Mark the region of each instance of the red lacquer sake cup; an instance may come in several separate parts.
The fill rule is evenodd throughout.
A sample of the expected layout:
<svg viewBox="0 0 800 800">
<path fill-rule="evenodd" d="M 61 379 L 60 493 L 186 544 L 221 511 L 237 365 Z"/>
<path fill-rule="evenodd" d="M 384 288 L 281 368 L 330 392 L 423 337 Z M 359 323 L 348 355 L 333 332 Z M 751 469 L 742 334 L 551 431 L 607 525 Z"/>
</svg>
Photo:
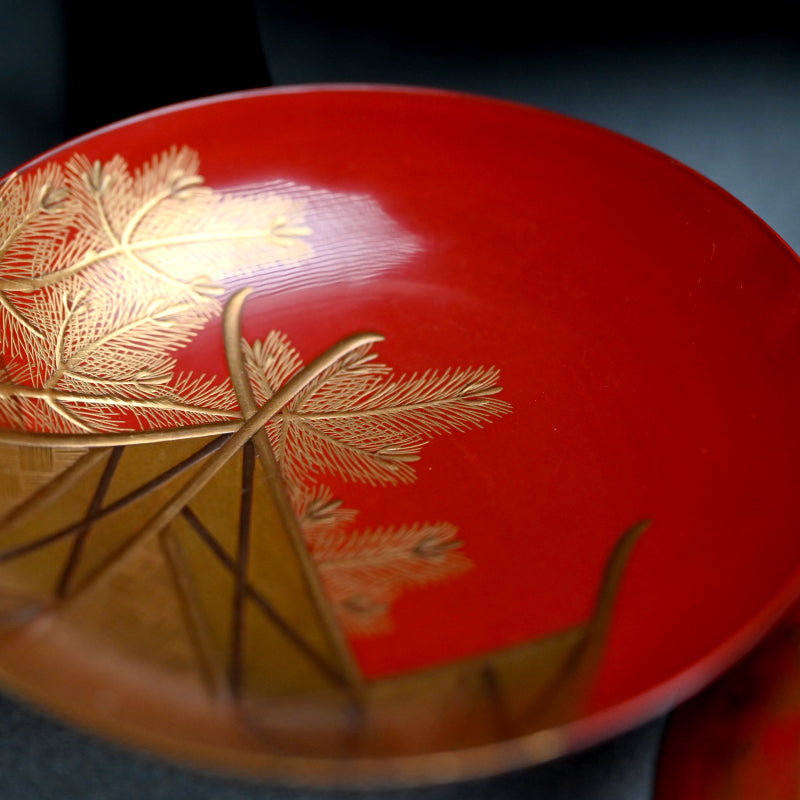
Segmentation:
<svg viewBox="0 0 800 800">
<path fill-rule="evenodd" d="M 799 592 L 800 553 L 800 275 L 796 256 L 761 221 L 725 192 L 663 154 L 591 125 L 522 106 L 436 91 L 337 86 L 258 91 L 191 102 L 137 117 L 67 143 L 20 168 L 0 187 L 0 682 L 14 692 L 83 727 L 180 761 L 272 779 L 319 785 L 423 783 L 490 774 L 551 758 L 639 724 L 701 688 L 753 644 Z"/>
</svg>

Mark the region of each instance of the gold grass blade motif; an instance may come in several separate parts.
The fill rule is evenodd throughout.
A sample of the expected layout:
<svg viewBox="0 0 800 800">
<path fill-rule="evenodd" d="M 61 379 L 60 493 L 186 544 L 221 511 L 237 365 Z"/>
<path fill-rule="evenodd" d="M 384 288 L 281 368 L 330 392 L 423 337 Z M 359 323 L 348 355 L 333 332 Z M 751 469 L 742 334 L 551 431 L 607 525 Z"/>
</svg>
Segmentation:
<svg viewBox="0 0 800 800">
<path fill-rule="evenodd" d="M 284 333 L 274 331 L 252 344 L 241 338 L 240 315 L 247 288 L 223 302 L 222 278 L 270 265 L 293 265 L 311 254 L 302 199 L 256 190 L 222 193 L 202 185 L 196 153 L 174 147 L 133 172 L 119 155 L 104 164 L 74 155 L 63 169 L 53 164 L 26 178 L 15 176 L 0 187 L 0 424 L 17 432 L 62 436 L 61 444 L 92 441 L 85 460 L 55 464 L 53 479 L 37 478 L 34 503 L 7 506 L 0 557 L 5 577 L 26 575 L 26 564 L 36 564 L 36 609 L 44 598 L 64 614 L 83 608 L 96 589 L 137 562 L 137 553 L 157 554 L 155 535 L 177 555 L 169 530 L 184 529 L 182 553 L 189 553 L 196 537 L 210 536 L 195 508 L 220 505 L 206 485 L 240 450 L 252 462 L 255 445 L 261 470 L 271 472 L 265 487 L 257 488 L 258 469 L 248 466 L 240 497 L 270 495 L 289 516 L 248 532 L 234 549 L 215 551 L 221 569 L 235 575 L 234 621 L 223 618 L 220 641 L 229 622 L 235 630 L 229 688 L 236 694 L 247 673 L 243 636 L 253 600 L 263 611 L 269 607 L 269 586 L 262 592 L 248 582 L 250 549 L 285 539 L 293 541 L 295 565 L 308 577 L 317 563 L 328 598 L 316 608 L 327 638 L 335 642 L 337 626 L 328 624 L 329 604 L 350 634 L 388 630 L 390 605 L 404 590 L 457 575 L 470 567 L 451 523 L 415 524 L 354 532 L 349 527 L 356 515 L 316 482 L 323 473 L 376 486 L 414 481 L 413 464 L 430 437 L 475 428 L 511 411 L 509 404 L 496 398 L 498 371 L 484 368 L 449 369 L 396 377 L 371 348 L 382 336 L 362 333 L 337 343 L 307 367 Z M 176 373 L 176 356 L 223 307 L 223 337 L 232 377 Z M 151 459 L 128 439 L 113 437 L 133 431 L 160 433 L 156 447 L 180 454 L 186 445 L 194 455 L 162 472 L 162 461 L 142 484 Z M 85 468 L 91 477 L 82 488 L 75 520 L 64 528 L 60 508 L 53 504 L 67 478 Z M 184 433 L 202 426 L 201 435 L 220 436 L 219 453 L 197 468 L 192 442 L 176 432 L 173 444 L 162 435 L 177 427 Z M 303 656 L 302 636 L 280 622 L 283 637 L 319 672 L 319 659 Z M 216 535 L 224 540 L 229 525 L 251 517 L 242 510 L 215 520 Z M 29 602 L 11 583 L 9 607 Z M 14 437 L 11 451 L 22 457 L 31 447 Z M 166 491 L 151 517 L 149 500 Z M 125 507 L 124 524 L 106 524 Z M 172 564 L 184 587 L 192 581 L 179 568 Z M 147 517 L 130 523 L 132 507 Z M 124 474 L 127 495 L 116 497 Z M 144 458 L 131 476 L 135 453 Z M 188 614 L 195 621 L 216 611 Z M 188 476 L 182 485 L 171 473 Z M 202 595 L 203 608 L 215 598 Z"/>
<path fill-rule="evenodd" d="M 356 515 L 319 482 L 324 474 L 377 487 L 412 482 L 424 445 L 435 436 L 468 431 L 509 413 L 495 368 L 450 368 L 397 376 L 373 352 L 380 333 L 353 334 L 307 364 L 279 330 L 251 343 L 241 338 L 240 311 L 249 286 L 276 295 L 285 290 L 349 279 L 339 267 L 355 252 L 354 279 L 410 257 L 418 246 L 413 238 L 400 236 L 369 198 L 352 197 L 349 219 L 335 198 L 284 182 L 285 195 L 264 187 L 225 193 L 204 186 L 193 151 L 173 148 L 133 172 L 119 155 L 104 165 L 76 155 L 63 168 L 53 164 L 0 185 L 0 463 L 0 608 L 0 626 L 14 632 L 41 617 L 132 663 L 154 669 L 156 678 L 202 685 L 214 707 L 229 702 L 248 725 L 266 700 L 266 712 L 253 725 L 261 735 L 299 716 L 273 714 L 273 701 L 309 702 L 316 719 L 327 701 L 344 720 L 335 733 L 357 738 L 356 754 L 396 743 L 397 721 L 434 715 L 430 742 L 451 727 L 466 746 L 481 745 L 487 729 L 508 737 L 530 731 L 531 720 L 568 721 L 600 659 L 616 590 L 631 550 L 647 522 L 629 530 L 612 553 L 592 621 L 531 643 L 418 674 L 365 683 L 343 637 L 390 631 L 392 605 L 404 592 L 450 579 L 473 568 L 450 522 L 395 524 L 358 531 Z M 230 376 L 176 373 L 177 355 L 211 319 L 224 311 L 223 337 Z M 305 201 L 328 214 L 321 234 L 307 226 Z M 322 250 L 308 271 L 291 269 L 311 254 L 311 242 Z M 466 694 L 479 697 L 475 715 L 459 701 Z M 487 719 L 474 740 L 478 717 Z"/>
<path fill-rule="evenodd" d="M 375 633 L 389 629 L 388 615 L 392 602 L 406 589 L 451 577 L 466 570 L 471 564 L 466 557 L 456 552 L 455 527 L 446 523 L 385 528 L 358 533 L 345 533 L 343 526 L 353 520 L 355 512 L 341 507 L 327 488 L 314 484 L 288 482 L 287 487 L 312 555 L 323 574 L 323 582 L 346 630 L 353 634 Z M 418 387 L 426 383 L 417 379 L 392 381 L 389 368 L 377 362 L 368 345 L 361 345 L 340 356 L 288 400 L 282 408 L 294 408 L 293 415 L 302 414 L 305 407 L 316 408 L 312 401 L 319 395 L 328 409 L 339 407 L 367 411 L 367 420 L 381 408 L 379 401 L 361 402 L 368 391 L 373 398 L 408 401 L 413 391 L 421 397 L 411 411 L 421 411 L 428 402 L 437 412 L 439 403 L 453 401 L 448 393 L 465 394 L 472 397 L 483 391 L 491 398 L 498 390 L 475 379 L 476 370 L 454 371 L 455 378 L 433 374 L 437 379 L 428 393 L 420 393 Z M 262 400 L 283 387 L 303 364 L 283 334 L 273 333 L 264 341 L 250 345 L 240 340 L 243 362 L 248 364 L 247 373 Z M 416 437 L 391 440 L 396 451 L 416 442 Z M 293 450 L 290 457 L 307 459 L 306 454 Z M 342 474 L 335 463 L 325 471 Z M 351 399 L 347 393 L 355 387 L 358 393 Z M 204 388 L 203 381 L 195 381 L 196 387 Z M 399 416 L 404 410 L 391 408 Z M 211 392 L 219 388 L 211 383 Z M 388 446 L 381 442 L 384 454 Z"/>
</svg>

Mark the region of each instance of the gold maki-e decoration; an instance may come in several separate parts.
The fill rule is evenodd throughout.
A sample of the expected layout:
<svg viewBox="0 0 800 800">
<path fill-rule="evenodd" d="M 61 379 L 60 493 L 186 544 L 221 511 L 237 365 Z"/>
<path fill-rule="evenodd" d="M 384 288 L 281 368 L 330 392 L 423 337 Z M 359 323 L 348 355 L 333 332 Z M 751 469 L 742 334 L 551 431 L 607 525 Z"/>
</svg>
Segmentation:
<svg viewBox="0 0 800 800">
<path fill-rule="evenodd" d="M 202 182 L 196 154 L 185 148 L 164 153 L 133 174 L 119 155 L 105 165 L 76 155 L 62 168 L 52 163 L 30 176 L 12 175 L 2 187 L 0 206 L 0 316 L 4 378 L 0 391 L 0 417 L 7 426 L 33 431 L 66 432 L 116 431 L 131 427 L 131 414 L 138 419 L 138 428 L 187 425 L 238 416 L 229 383 L 176 374 L 174 352 L 187 345 L 205 324 L 222 310 L 220 276 L 307 258 L 310 254 L 301 204 L 270 194 L 241 195 L 213 191 Z"/>
<path fill-rule="evenodd" d="M 28 175 L 12 175 L 0 188 L 0 450 L 10 470 L 0 503 L 0 619 L 10 626 L 53 612 L 87 632 L 100 625 L 121 650 L 200 675 L 218 691 L 280 693 L 283 683 L 259 678 L 275 660 L 285 659 L 286 686 L 312 688 L 320 681 L 356 685 L 362 680 L 341 629 L 359 635 L 388 629 L 391 604 L 404 590 L 457 575 L 470 567 L 452 522 L 404 522 L 355 531 L 354 516 L 321 481 L 325 475 L 378 487 L 413 482 L 423 447 L 435 436 L 470 430 L 508 413 L 494 368 L 461 368 L 397 375 L 373 352 L 382 335 L 366 332 L 344 338 L 307 364 L 280 330 L 252 342 L 241 336 L 241 316 L 249 289 L 226 289 L 225 276 L 235 275 L 237 288 L 261 271 L 312 259 L 311 230 L 302 200 L 266 189 L 222 192 L 205 186 L 194 151 L 174 148 L 133 172 L 119 155 L 103 164 L 76 154 L 62 167 L 53 162 Z M 177 353 L 220 315 L 229 375 L 202 375 L 177 371 Z M 105 610 L 148 598 L 162 597 L 158 607 L 133 611 L 109 634 Z M 167 633 L 176 644 L 166 655 L 150 641 Z"/>
</svg>

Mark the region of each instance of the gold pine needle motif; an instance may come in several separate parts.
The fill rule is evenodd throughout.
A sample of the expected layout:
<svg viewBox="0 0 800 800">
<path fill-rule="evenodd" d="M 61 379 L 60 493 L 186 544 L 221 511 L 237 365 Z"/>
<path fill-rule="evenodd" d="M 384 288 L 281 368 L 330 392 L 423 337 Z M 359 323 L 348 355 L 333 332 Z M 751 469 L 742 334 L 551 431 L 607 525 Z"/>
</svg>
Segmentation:
<svg viewBox="0 0 800 800">
<path fill-rule="evenodd" d="M 0 188 L 0 326 L 4 364 L 0 395 L 0 423 L 33 431 L 76 433 L 125 430 L 135 421 L 138 427 L 154 428 L 239 418 L 234 394 L 226 381 L 175 375 L 175 352 L 186 346 L 209 319 L 221 313 L 219 278 L 227 274 L 299 261 L 311 255 L 301 201 L 254 190 L 243 194 L 219 192 L 204 185 L 196 153 L 186 148 L 172 148 L 133 172 L 119 155 L 103 165 L 76 154 L 63 168 L 52 163 L 30 176 L 13 175 Z"/>
<path fill-rule="evenodd" d="M 248 621 L 260 614 L 311 664 L 358 680 L 327 606 L 348 634 L 366 634 L 389 630 L 391 605 L 403 591 L 455 577 L 472 566 L 449 522 L 398 524 L 364 530 L 354 528 L 357 511 L 346 508 L 320 480 L 327 476 L 376 487 L 414 482 L 423 447 L 437 436 L 479 428 L 512 410 L 499 396 L 499 371 L 492 367 L 449 368 L 398 376 L 373 350 L 379 334 L 357 334 L 340 341 L 308 365 L 280 330 L 252 342 L 241 337 L 240 316 L 247 289 L 228 297 L 223 278 L 235 274 L 238 285 L 264 267 L 293 265 L 313 257 L 309 230 L 302 198 L 256 187 L 224 193 L 204 185 L 196 152 L 175 147 L 133 170 L 119 155 L 104 164 L 76 154 L 62 166 L 53 162 L 28 175 L 12 175 L 0 188 L 0 444 L 8 460 L 32 475 L 0 503 L 0 568 L 17 580 L 28 564 L 43 565 L 49 552 L 65 560 L 47 567 L 58 577 L 51 588 L 39 574 L 37 602 L 64 603 L 80 610 L 118 574 L 136 577 L 140 554 L 155 552 L 155 538 L 168 530 L 181 530 L 180 584 L 193 587 L 201 553 L 215 559 L 220 582 L 233 582 L 230 621 L 196 600 L 192 620 L 210 615 L 227 645 L 229 688 L 235 696 L 248 681 Z M 326 630 L 339 666 L 328 664 L 270 602 L 270 586 L 260 584 L 249 555 L 259 537 L 274 543 L 280 536 L 292 551 L 320 626 Z M 201 375 L 177 372 L 177 354 L 220 314 L 229 375 Z M 70 486 L 86 491 L 87 507 L 52 529 L 51 508 Z M 131 446 L 132 437 L 171 448 L 162 468 Z M 234 512 L 218 517 L 216 495 L 202 493 L 217 475 Z M 163 505 L 128 531 L 125 515 L 144 515 L 151 497 Z M 182 440 L 201 439 L 195 450 Z"/>
<path fill-rule="evenodd" d="M 368 634 L 386 631 L 392 626 L 389 612 L 393 603 L 405 590 L 447 580 L 471 569 L 472 563 L 460 550 L 462 543 L 456 538 L 457 528 L 447 522 L 382 528 L 347 534 L 343 532 L 325 534 L 311 544 L 311 552 L 318 565 L 323 583 L 346 629 L 353 634 Z"/>
<path fill-rule="evenodd" d="M 307 483 L 319 473 L 334 473 L 350 481 L 381 485 L 413 482 L 415 475 L 413 464 L 419 459 L 422 448 L 433 436 L 478 427 L 512 410 L 508 403 L 495 397 L 502 390 L 496 384 L 499 373 L 495 368 L 465 368 L 396 377 L 367 344 L 339 360 L 286 404 L 268 424 L 270 439 L 285 481 L 291 485 Z M 284 335 L 273 332 L 264 342 L 242 343 L 248 372 L 258 404 L 264 404 L 287 377 L 302 363 Z"/>
</svg>

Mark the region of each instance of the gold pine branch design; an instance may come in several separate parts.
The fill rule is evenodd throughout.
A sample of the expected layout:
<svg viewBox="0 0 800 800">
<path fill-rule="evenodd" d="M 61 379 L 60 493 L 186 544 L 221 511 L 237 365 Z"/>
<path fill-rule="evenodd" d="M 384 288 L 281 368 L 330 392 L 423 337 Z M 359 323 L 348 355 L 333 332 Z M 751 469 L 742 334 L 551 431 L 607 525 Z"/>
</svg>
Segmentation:
<svg viewBox="0 0 800 800">
<path fill-rule="evenodd" d="M 21 420 L 28 430 L 81 433 L 126 430 L 133 424 L 151 428 L 240 418 L 230 382 L 175 375 L 175 352 L 186 346 L 211 318 L 221 313 L 219 277 L 230 272 L 295 262 L 310 255 L 302 201 L 263 192 L 223 193 L 203 185 L 197 154 L 187 148 L 172 148 L 133 172 L 119 155 L 104 164 L 74 155 L 63 168 L 52 162 L 30 176 L 13 175 L 0 188 L 0 331 L 5 362 L 0 389 L 0 422 L 17 427 Z"/>
<path fill-rule="evenodd" d="M 499 397 L 499 371 L 492 367 L 445 369 L 397 376 L 372 350 L 381 335 L 362 334 L 343 340 L 307 366 L 282 331 L 250 343 L 241 337 L 240 316 L 247 289 L 222 302 L 221 276 L 272 265 L 294 263 L 311 255 L 302 201 L 254 189 L 236 193 L 215 191 L 204 184 L 195 152 L 174 148 L 133 171 L 119 155 L 104 164 L 76 154 L 62 167 L 53 163 L 28 176 L 13 176 L 0 187 L 0 425 L 18 432 L 64 434 L 62 445 L 84 440 L 109 446 L 118 432 L 153 432 L 163 439 L 207 424 L 203 434 L 226 440 L 199 472 L 74 591 L 71 582 L 92 522 L 38 535 L 34 541 L 0 550 L 0 564 L 42 549 L 71 536 L 76 537 L 56 595 L 63 602 L 100 581 L 101 573 L 187 508 L 189 503 L 234 454 L 254 441 L 283 525 L 303 565 L 314 561 L 329 602 L 351 634 L 387 630 L 391 603 L 406 589 L 448 579 L 470 568 L 453 524 L 443 522 L 389 526 L 360 531 L 352 529 L 356 515 L 318 481 L 323 474 L 376 486 L 414 482 L 422 448 L 435 436 L 478 428 L 512 411 Z M 231 377 L 177 372 L 177 353 L 223 310 L 223 337 Z M 238 586 L 247 588 L 247 551 L 245 547 L 235 565 Z M 102 491 L 90 516 L 106 514 Z M 126 495 L 132 501 L 149 488 L 136 487 Z M 115 479 L 116 460 L 108 467 L 108 483 Z M 125 446 L 122 438 L 114 450 L 119 458 Z M 255 471 L 248 471 L 249 492 Z"/>
<path fill-rule="evenodd" d="M 416 476 L 412 464 L 419 459 L 421 449 L 432 436 L 479 427 L 511 411 L 511 405 L 495 397 L 502 389 L 496 385 L 499 370 L 480 367 L 428 372 L 395 378 L 389 367 L 378 362 L 370 344 L 343 357 L 295 396 L 268 424 L 270 439 L 284 478 L 290 486 L 314 481 L 319 473 L 335 473 L 350 481 L 381 485 L 413 482 Z M 266 403 L 283 376 L 302 363 L 284 335 L 273 333 L 264 342 L 242 343 L 249 376 L 258 402 Z"/>
<path fill-rule="evenodd" d="M 446 522 L 386 526 L 360 531 L 353 527 L 358 511 L 343 506 L 342 500 L 335 499 L 329 486 L 318 484 L 296 488 L 289 496 L 308 549 L 318 568 L 321 580 L 343 628 L 348 634 L 358 636 L 385 633 L 391 630 L 393 604 L 404 592 L 454 578 L 473 568 L 473 563 L 462 551 L 457 526 Z"/>
<path fill-rule="evenodd" d="M 440 522 L 381 528 L 352 533 L 333 531 L 316 539 L 310 548 L 319 569 L 322 580 L 346 630 L 353 634 L 365 634 L 386 631 L 392 626 L 389 614 L 392 604 L 405 590 L 444 581 L 471 569 L 472 563 L 460 550 L 462 543 L 457 538 L 457 527 L 448 523 Z"/>
<path fill-rule="evenodd" d="M 317 543 L 330 535 L 332 531 L 337 531 L 354 521 L 358 514 L 357 510 L 346 508 L 340 499 L 336 499 L 330 487 L 323 484 L 317 484 L 312 486 L 287 487 L 290 501 L 306 541 L 312 549 Z"/>
</svg>

